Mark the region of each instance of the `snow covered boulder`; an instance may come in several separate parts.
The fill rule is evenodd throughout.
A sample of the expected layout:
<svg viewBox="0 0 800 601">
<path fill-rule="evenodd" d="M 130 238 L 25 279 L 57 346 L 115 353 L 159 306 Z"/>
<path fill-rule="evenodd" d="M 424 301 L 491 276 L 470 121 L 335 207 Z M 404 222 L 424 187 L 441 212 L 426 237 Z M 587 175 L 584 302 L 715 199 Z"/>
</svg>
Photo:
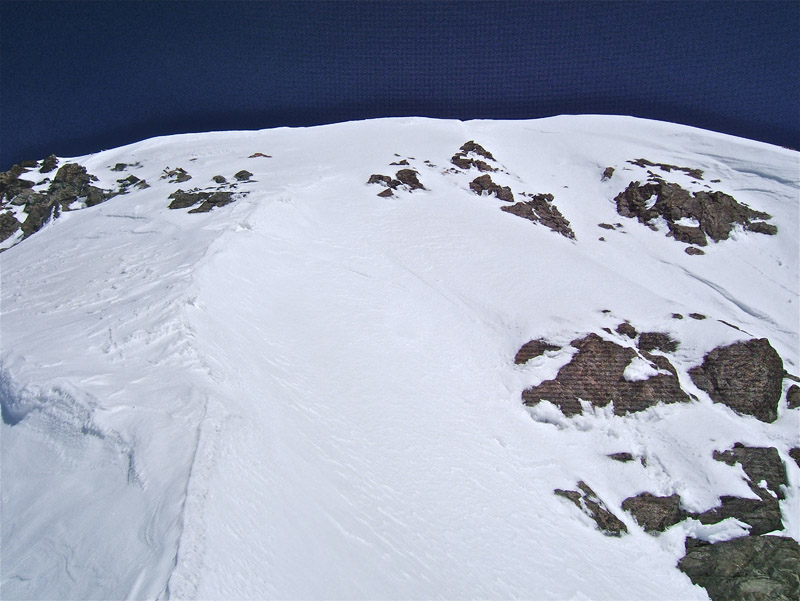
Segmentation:
<svg viewBox="0 0 800 601">
<path fill-rule="evenodd" d="M 781 396 L 784 370 L 781 358 L 766 338 L 760 338 L 716 348 L 706 355 L 702 364 L 690 370 L 689 374 L 696 385 L 709 394 L 713 402 L 725 404 L 738 413 L 751 415 L 764 422 L 774 422 L 777 418 L 777 406 Z"/>
</svg>

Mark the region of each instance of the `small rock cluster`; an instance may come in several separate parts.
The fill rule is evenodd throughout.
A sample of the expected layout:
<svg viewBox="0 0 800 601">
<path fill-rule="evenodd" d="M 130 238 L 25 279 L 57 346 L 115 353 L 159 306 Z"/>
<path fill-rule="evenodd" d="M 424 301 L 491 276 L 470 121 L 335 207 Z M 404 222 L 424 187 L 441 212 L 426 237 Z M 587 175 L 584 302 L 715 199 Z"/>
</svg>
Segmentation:
<svg viewBox="0 0 800 601">
<path fill-rule="evenodd" d="M 491 153 L 480 145 L 473 141 L 467 141 L 451 159 L 451 163 L 462 170 L 468 170 L 474 167 L 480 171 L 489 172 L 495 172 L 498 170 L 479 158 L 471 157 L 470 154 L 476 155 L 488 160 L 495 161 Z"/>
<path fill-rule="evenodd" d="M 212 209 L 230 204 L 239 198 L 246 196 L 247 192 L 234 193 L 231 189 L 236 187 L 236 183 L 229 184 L 227 179 L 221 175 L 215 175 L 212 179 L 219 187 L 215 189 L 208 189 L 204 190 L 196 189 L 186 191 L 179 189 L 167 196 L 171 201 L 167 208 L 174 209 L 181 209 L 193 207 L 188 213 L 201 213 L 210 212 Z M 250 182 L 253 174 L 246 170 L 241 170 L 232 177 L 238 182 Z"/>
<path fill-rule="evenodd" d="M 377 195 L 385 198 L 393 196 L 393 191 L 400 189 L 404 189 L 409 191 L 426 189 L 422 183 L 418 179 L 419 173 L 415 170 L 409 168 L 405 169 L 397 170 L 395 179 L 389 176 L 378 174 L 371 175 L 367 183 L 370 184 L 379 184 L 387 188 Z"/>
</svg>

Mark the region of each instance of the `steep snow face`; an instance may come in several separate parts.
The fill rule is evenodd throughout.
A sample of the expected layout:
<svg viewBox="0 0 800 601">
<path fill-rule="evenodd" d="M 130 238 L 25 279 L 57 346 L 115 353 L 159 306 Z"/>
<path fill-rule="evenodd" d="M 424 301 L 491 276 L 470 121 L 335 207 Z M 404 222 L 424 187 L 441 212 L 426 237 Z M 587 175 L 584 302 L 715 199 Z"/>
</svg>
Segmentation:
<svg viewBox="0 0 800 601">
<path fill-rule="evenodd" d="M 798 375 L 798 165 L 797 152 L 675 125 L 618 117 L 583 116 L 516 122 L 390 119 L 308 128 L 163 137 L 73 160 L 99 179 L 94 185 L 113 190 L 127 173 L 151 184 L 92 207 L 66 213 L 2 254 L 2 581 L 2 598 L 371 598 L 704 599 L 707 593 L 676 568 L 687 535 L 715 542 L 747 533 L 734 519 L 711 526 L 689 519 L 656 536 L 645 533 L 620 505 L 637 493 L 679 494 L 686 511 L 701 512 L 718 505 L 720 495 L 753 497 L 738 468 L 712 459 L 735 443 L 777 448 L 787 467 L 782 536 L 800 538 L 799 469 L 787 453 L 798 444 L 799 414 L 781 397 L 777 420 L 767 424 L 713 402 L 687 375 L 714 347 L 752 338 L 768 338 L 789 373 Z M 525 408 L 521 391 L 553 377 L 575 354 L 568 342 L 592 332 L 632 348 L 633 343 L 614 329 L 626 319 L 640 331 L 666 332 L 681 344 L 669 357 L 692 401 L 616 416 L 610 407 L 567 418 L 548 402 Z M 657 219 L 647 226 L 618 214 L 614 198 L 632 181 L 646 181 L 648 168 L 628 162 L 644 157 L 656 163 L 703 170 L 703 180 L 683 171 L 650 170 L 689 191 L 719 190 L 772 217 L 776 236 L 734 228 L 729 239 L 703 247 L 704 255 L 690 256 Z M 450 158 L 470 139 L 484 147 L 492 159 L 472 150 L 462 156 L 486 162 L 493 183 L 511 189 L 516 203 L 546 193 L 570 225 L 575 240 L 499 208 L 510 204 L 491 193 L 475 194 L 469 184 L 484 171 L 453 166 Z M 628 529 L 624 537 L 605 537 L 575 505 L 552 493 L 584 480 Z M 233 191 L 233 202 L 204 213 L 168 208 L 177 190 Z M 515 366 L 518 347 L 538 337 L 562 347 Z M 625 370 L 627 380 L 639 382 L 663 371 L 638 358 Z M 396 173 L 412 168 L 424 188 L 414 189 Z M 625 451 L 642 460 L 622 464 L 607 457 Z M 385 175 L 399 185 L 366 184 L 372 174 Z M 180 167 L 192 180 L 166 175 Z"/>
</svg>

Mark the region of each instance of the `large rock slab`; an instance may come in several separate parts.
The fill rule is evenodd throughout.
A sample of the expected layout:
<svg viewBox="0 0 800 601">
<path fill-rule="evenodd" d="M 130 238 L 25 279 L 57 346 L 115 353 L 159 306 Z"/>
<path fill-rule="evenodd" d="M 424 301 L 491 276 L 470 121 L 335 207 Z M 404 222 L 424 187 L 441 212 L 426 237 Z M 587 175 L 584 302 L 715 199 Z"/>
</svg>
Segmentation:
<svg viewBox="0 0 800 601">
<path fill-rule="evenodd" d="M 566 416 L 582 413 L 581 400 L 588 402 L 597 407 L 604 407 L 613 401 L 615 414 L 619 415 L 644 410 L 658 403 L 688 402 L 689 397 L 681 388 L 674 368 L 665 356 L 647 356 L 659 371 L 656 375 L 642 380 L 630 381 L 625 378 L 626 367 L 640 355 L 633 349 L 605 340 L 596 334 L 592 333 L 570 344 L 579 350 L 571 361 L 559 371 L 555 379 L 546 381 L 523 392 L 522 397 L 526 405 L 534 405 L 545 399 L 558 406 Z"/>
<path fill-rule="evenodd" d="M 688 575 L 694 584 L 704 587 L 712 601 L 796 601 L 800 596 L 800 546 L 794 539 L 774 536 L 750 536 L 712 544 L 691 538 L 686 540 L 686 554 L 678 563 L 679 569 Z"/>
<path fill-rule="evenodd" d="M 760 338 L 716 348 L 706 355 L 702 364 L 690 370 L 689 374 L 696 385 L 708 394 L 714 402 L 724 404 L 741 414 L 751 415 L 764 422 L 774 422 L 777 418 L 777 407 L 781 396 L 784 371 L 781 358 L 766 338 Z"/>
</svg>

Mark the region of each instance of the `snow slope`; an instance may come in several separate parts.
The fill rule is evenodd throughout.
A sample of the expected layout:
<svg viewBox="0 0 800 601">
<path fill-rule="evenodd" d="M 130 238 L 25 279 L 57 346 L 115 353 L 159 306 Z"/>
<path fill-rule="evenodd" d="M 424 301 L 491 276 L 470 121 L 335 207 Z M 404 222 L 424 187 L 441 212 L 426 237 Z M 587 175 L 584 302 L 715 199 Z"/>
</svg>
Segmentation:
<svg viewBox="0 0 800 601">
<path fill-rule="evenodd" d="M 768 425 L 712 402 L 686 375 L 713 347 L 753 337 L 768 337 L 790 373 L 798 374 L 799 220 L 800 159 L 797 152 L 681 126 L 622 117 L 566 116 L 517 122 L 387 119 L 309 128 L 171 136 L 74 159 L 110 189 L 122 175 L 109 169 L 119 161 L 152 186 L 61 217 L 3 254 L 0 395 L 2 399 L 2 598 L 361 599 L 706 599 L 706 593 L 675 568 L 687 533 L 714 541 L 742 534 L 742 527 L 730 521 L 711 527 L 689 519 L 656 537 L 644 533 L 626 512 L 616 511 L 631 533 L 620 538 L 606 537 L 573 505 L 552 493 L 584 479 L 611 508 L 637 492 L 679 493 L 689 510 L 713 508 L 722 494 L 752 496 L 739 469 L 711 459 L 734 443 L 777 447 L 787 466 L 790 488 L 782 507 L 786 536 L 800 539 L 800 470 L 786 453 L 798 444 L 800 413 L 781 402 L 778 421 Z M 667 331 L 682 342 L 674 357 L 682 385 L 699 399 L 621 417 L 600 409 L 568 420 L 549 404 L 524 408 L 521 391 L 551 377 L 571 358 L 568 351 L 550 352 L 522 366 L 512 361 L 519 346 L 535 337 L 562 344 L 625 320 L 641 331 Z M 640 157 L 703 169 L 717 188 L 772 216 L 780 231 L 773 237 L 739 230 L 698 257 L 683 253 L 684 245 L 616 213 L 613 198 L 644 171 L 626 162 Z M 549 193 L 574 230 L 576 241 L 499 210 L 500 199 L 472 194 L 467 184 L 479 173 L 447 173 L 450 157 L 469 139 L 486 147 L 505 171 L 491 177 L 519 192 Z M 213 175 L 231 176 L 243 168 L 254 176 L 237 188 L 247 196 L 203 215 L 168 209 L 168 195 L 179 188 L 211 187 Z M 372 173 L 392 174 L 404 157 L 427 189 L 376 198 L 381 187 L 365 183 Z M 159 179 L 165 168 L 181 166 L 193 177 L 183 185 Z M 646 457 L 648 464 L 612 462 L 606 455 L 622 450 Z M 709 316 L 703 321 L 670 317 L 694 312 Z M 694 186 L 684 173 L 672 173 L 675 182 Z M 611 180 L 600 181 L 606 166 L 617 167 Z M 620 222 L 624 226 L 609 232 L 596 224 Z"/>
</svg>

